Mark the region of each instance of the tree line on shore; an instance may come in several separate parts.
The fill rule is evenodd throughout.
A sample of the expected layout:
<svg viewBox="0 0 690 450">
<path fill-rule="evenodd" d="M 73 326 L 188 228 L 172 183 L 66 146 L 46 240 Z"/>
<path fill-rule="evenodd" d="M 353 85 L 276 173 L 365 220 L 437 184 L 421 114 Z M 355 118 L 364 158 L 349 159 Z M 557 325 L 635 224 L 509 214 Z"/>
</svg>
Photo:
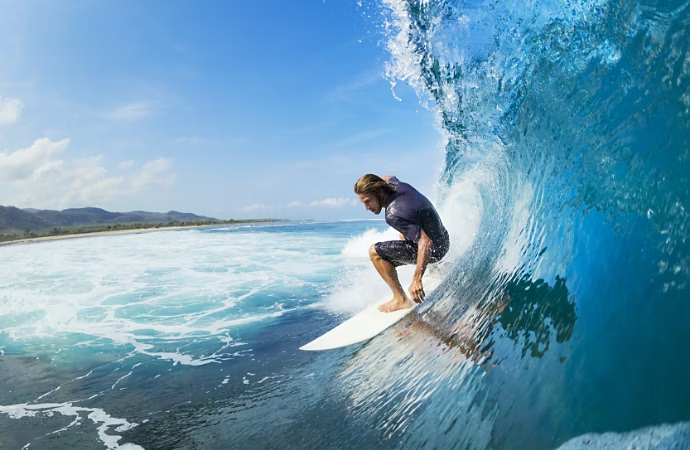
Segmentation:
<svg viewBox="0 0 690 450">
<path fill-rule="evenodd" d="M 32 230 L 28 228 L 22 233 L 15 232 L 11 233 L 0 234 L 0 242 L 7 242 L 27 239 L 78 234 L 86 234 L 100 232 L 131 230 L 139 229 L 162 228 L 186 226 L 230 225 L 234 224 L 253 223 L 263 223 L 281 221 L 281 219 L 275 219 L 219 220 L 214 220 L 174 221 L 153 223 L 142 223 L 138 222 L 132 223 L 99 224 L 91 225 L 82 225 L 66 227 L 53 227 L 49 229 L 37 230 Z"/>
<path fill-rule="evenodd" d="M 12 206 L 0 206 L 0 242 L 14 241 L 45 237 L 113 231 L 188 226 L 220 225 L 229 224 L 267 222 L 275 222 L 281 219 L 274 219 L 220 220 L 215 218 L 171 210 L 166 213 L 148 212 L 144 211 L 112 212 L 96 207 L 71 208 L 60 211 L 54 210 L 43 210 L 31 208 L 22 209 Z"/>
</svg>

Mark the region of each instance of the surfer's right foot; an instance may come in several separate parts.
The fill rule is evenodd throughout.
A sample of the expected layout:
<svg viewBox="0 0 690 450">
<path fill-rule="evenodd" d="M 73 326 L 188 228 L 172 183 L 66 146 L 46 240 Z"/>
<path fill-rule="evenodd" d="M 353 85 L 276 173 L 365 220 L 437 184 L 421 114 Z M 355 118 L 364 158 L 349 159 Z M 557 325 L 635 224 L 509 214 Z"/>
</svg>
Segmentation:
<svg viewBox="0 0 690 450">
<path fill-rule="evenodd" d="M 391 312 L 396 311 L 402 309 L 412 308 L 413 304 L 406 297 L 402 302 L 394 298 L 388 302 L 383 304 L 378 307 L 379 311 L 384 312 Z"/>
</svg>

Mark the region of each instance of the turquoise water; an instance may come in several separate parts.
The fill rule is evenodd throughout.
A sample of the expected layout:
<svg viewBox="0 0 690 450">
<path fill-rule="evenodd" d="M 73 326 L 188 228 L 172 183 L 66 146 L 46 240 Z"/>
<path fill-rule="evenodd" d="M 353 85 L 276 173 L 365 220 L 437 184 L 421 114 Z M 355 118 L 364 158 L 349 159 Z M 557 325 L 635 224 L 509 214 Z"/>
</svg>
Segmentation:
<svg viewBox="0 0 690 450">
<path fill-rule="evenodd" d="M 433 198 L 451 234 L 447 279 L 411 317 L 365 344 L 319 354 L 296 349 L 388 292 L 365 257 L 369 243 L 397 236 L 381 222 L 301 223 L 104 237 L 9 247 L 0 249 L 0 445 L 9 448 L 457 448 L 468 449 L 637 448 L 649 449 L 690 448 L 690 295 L 690 245 L 688 241 L 690 192 L 690 3 L 611 1 L 420 1 L 384 0 L 380 6 L 389 58 L 387 76 L 410 83 L 436 117 L 439 131 L 447 141 L 445 166 Z"/>
<path fill-rule="evenodd" d="M 365 248 L 372 242 L 386 237 L 386 226 L 382 221 L 264 225 L 98 237 L 2 247 L 0 312 L 0 435 L 2 448 L 75 448 L 137 448 L 155 448 L 191 445 L 190 430 L 176 422 L 202 421 L 248 396 L 254 399 L 269 398 L 284 389 L 297 389 L 314 382 L 314 373 L 303 373 L 315 357 L 296 349 L 368 304 L 372 297 L 350 298 L 350 294 L 365 291 L 380 297 L 387 294 L 370 269 Z M 236 408 L 235 414 L 246 415 L 255 405 Z M 228 425 L 238 419 L 228 412 Z M 194 418 L 185 417 L 191 408 Z M 265 406 L 271 412 L 271 400 Z"/>
</svg>

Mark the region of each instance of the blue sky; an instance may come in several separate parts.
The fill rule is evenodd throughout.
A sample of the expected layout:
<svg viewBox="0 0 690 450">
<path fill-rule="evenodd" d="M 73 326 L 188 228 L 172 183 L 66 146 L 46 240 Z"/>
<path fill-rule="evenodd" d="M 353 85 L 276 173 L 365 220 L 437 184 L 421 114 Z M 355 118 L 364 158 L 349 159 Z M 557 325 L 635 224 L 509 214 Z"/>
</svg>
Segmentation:
<svg viewBox="0 0 690 450">
<path fill-rule="evenodd" d="M 380 4 L 372 2 L 305 0 L 299 2 L 273 1 L 146 1 L 136 0 L 86 1 L 0 0 L 0 169 L 0 204 L 55 209 L 96 205 L 111 210 L 187 211 L 222 218 L 275 217 L 295 219 L 373 218 L 357 202 L 351 187 L 362 173 L 395 174 L 430 194 L 441 170 L 443 153 L 431 112 L 421 107 L 413 90 L 398 83 L 395 98 L 383 73 L 387 58 Z"/>
</svg>

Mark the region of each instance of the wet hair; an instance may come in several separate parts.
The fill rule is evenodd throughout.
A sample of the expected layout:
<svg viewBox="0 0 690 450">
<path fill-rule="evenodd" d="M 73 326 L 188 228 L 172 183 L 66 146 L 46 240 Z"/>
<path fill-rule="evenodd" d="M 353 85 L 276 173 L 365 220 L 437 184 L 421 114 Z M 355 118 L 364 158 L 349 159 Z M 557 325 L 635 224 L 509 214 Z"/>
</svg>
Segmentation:
<svg viewBox="0 0 690 450">
<path fill-rule="evenodd" d="M 376 175 L 372 174 L 366 174 L 357 181 L 354 186 L 354 192 L 357 194 L 367 194 L 374 195 L 382 205 L 384 198 L 393 193 L 396 192 L 395 186 L 385 181 Z"/>
</svg>

